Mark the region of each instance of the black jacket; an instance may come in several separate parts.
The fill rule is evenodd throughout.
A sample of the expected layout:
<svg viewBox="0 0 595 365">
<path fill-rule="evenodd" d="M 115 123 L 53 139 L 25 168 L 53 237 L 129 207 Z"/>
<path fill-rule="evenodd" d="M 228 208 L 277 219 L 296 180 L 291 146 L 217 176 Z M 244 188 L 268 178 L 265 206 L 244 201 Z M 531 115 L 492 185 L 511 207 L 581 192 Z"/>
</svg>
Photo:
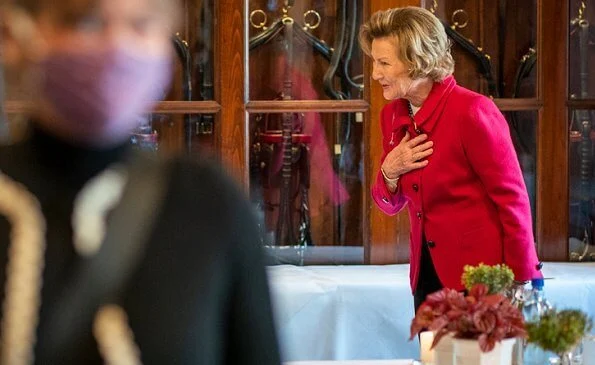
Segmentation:
<svg viewBox="0 0 595 365">
<path fill-rule="evenodd" d="M 256 228 L 248 203 L 233 183 L 215 168 L 205 163 L 193 163 L 177 159 L 167 164 L 168 183 L 164 202 L 153 226 L 140 263 L 116 299 L 126 313 L 144 364 L 245 364 L 264 365 L 280 363 L 278 348 L 272 317 L 269 290 Z M 35 364 L 103 364 L 92 331 L 93 314 L 73 313 L 73 320 L 82 321 L 84 330 L 58 349 L 51 345 L 53 333 L 49 333 L 48 318 L 63 308 L 56 308 L 67 287 L 75 278 L 78 270 L 87 263 L 73 249 L 71 219 L 73 201 L 85 182 L 110 165 L 126 158 L 130 148 L 122 146 L 109 150 L 90 150 L 69 145 L 36 129 L 32 137 L 23 143 L 0 148 L 0 171 L 23 185 L 40 200 L 47 227 L 47 242 L 41 307 L 35 351 Z M 0 267 L 6 266 L 10 224 L 0 216 Z M 4 299 L 5 269 L 0 271 L 0 292 Z M 93 313 L 103 303 L 92 303 L 88 313 Z"/>
</svg>

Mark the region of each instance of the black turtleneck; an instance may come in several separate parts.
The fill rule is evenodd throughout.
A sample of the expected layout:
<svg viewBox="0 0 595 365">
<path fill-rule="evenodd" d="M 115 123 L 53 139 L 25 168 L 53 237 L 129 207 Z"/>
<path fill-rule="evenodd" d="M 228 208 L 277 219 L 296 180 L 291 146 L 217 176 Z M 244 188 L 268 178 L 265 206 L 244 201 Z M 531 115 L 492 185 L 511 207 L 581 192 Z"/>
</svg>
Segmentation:
<svg viewBox="0 0 595 365">
<path fill-rule="evenodd" d="M 37 198 L 41 205 L 43 214 L 46 220 L 46 248 L 43 287 L 42 292 L 43 304 L 41 308 L 38 332 L 43 332 L 45 313 L 52 310 L 51 303 L 55 303 L 64 289 L 83 259 L 75 253 L 72 242 L 73 232 L 71 222 L 74 199 L 85 183 L 109 166 L 124 159 L 129 148 L 128 144 L 106 149 L 86 148 L 69 143 L 49 134 L 32 122 L 29 137 L 21 143 L 0 149 L 0 168 L 3 173 L 22 184 Z M 0 217 L 0 247 L 5 248 L 9 242 L 9 227 L 5 217 Z M 94 346 L 85 345 L 80 347 L 86 354 L 93 350 Z M 6 250 L 0 250 L 0 263 L 6 262 Z M 5 283 L 5 270 L 0 270 L 0 282 Z M 42 349 L 44 336 L 39 336 L 39 345 Z M 4 298 L 3 290 L 0 297 Z"/>
<path fill-rule="evenodd" d="M 50 134 L 32 122 L 29 137 L 21 143 L 13 146 L 16 153 L 23 153 L 25 157 L 29 158 L 28 162 L 34 165 L 37 171 L 57 178 L 59 185 L 69 189 L 79 190 L 82 185 L 109 165 L 115 162 L 122 160 L 131 147 L 128 143 L 120 144 L 114 147 L 106 148 L 96 148 L 80 146 L 66 141 Z M 23 167 L 21 163 L 17 163 L 15 167 Z M 22 170 L 31 171 L 30 166 Z"/>
<path fill-rule="evenodd" d="M 271 311 L 263 258 L 258 245 L 257 232 L 247 201 L 237 188 L 215 168 L 206 164 L 173 159 L 167 168 L 168 184 L 164 201 L 145 247 L 143 259 L 119 300 L 127 315 L 142 356 L 142 364 L 213 364 L 276 365 L 280 363 Z M 85 265 L 85 260 L 73 249 L 71 219 L 74 199 L 86 182 L 111 164 L 125 160 L 130 148 L 128 144 L 100 150 L 75 146 L 34 127 L 29 139 L 16 145 L 0 147 L 0 171 L 23 185 L 40 201 L 47 226 L 47 236 L 41 307 L 35 358 L 35 364 L 102 364 L 90 326 L 94 318 L 85 318 L 90 327 L 85 335 L 73 338 L 71 347 L 57 351 L 46 345 L 53 334 L 46 330 L 48 314 L 60 310 L 56 304 L 75 275 L 79 265 Z M 5 271 L 10 228 L 7 220 L 0 216 L 0 297 L 4 298 Z"/>
</svg>

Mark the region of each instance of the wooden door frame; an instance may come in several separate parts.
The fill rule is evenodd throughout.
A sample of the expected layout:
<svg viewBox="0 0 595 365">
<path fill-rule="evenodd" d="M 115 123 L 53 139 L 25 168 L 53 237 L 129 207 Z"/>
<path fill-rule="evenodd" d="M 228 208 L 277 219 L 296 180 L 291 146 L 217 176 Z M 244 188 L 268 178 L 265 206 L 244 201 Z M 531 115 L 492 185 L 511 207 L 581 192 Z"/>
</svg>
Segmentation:
<svg viewBox="0 0 595 365">
<path fill-rule="evenodd" d="M 245 109 L 246 92 L 245 83 L 246 78 L 245 45 L 246 26 L 245 21 L 245 0 L 216 0 L 215 5 L 215 12 L 216 16 L 214 33 L 215 64 L 216 83 L 215 88 L 215 98 L 221 106 L 218 121 L 220 125 L 219 145 L 222 164 L 228 173 L 237 179 L 242 186 L 247 187 L 249 182 L 248 175 L 248 162 L 246 157 L 249 150 L 246 121 L 247 117 Z"/>
<path fill-rule="evenodd" d="M 546 261 L 567 261 L 569 257 L 568 235 L 569 215 L 568 137 L 568 110 L 566 105 L 568 94 L 568 45 L 569 9 L 568 2 L 556 0 L 540 0 L 538 4 L 538 17 L 539 21 L 538 36 L 538 97 L 544 102 L 539 114 L 537 136 L 536 206 L 537 210 L 536 229 L 536 237 L 538 245 L 539 258 Z"/>
</svg>

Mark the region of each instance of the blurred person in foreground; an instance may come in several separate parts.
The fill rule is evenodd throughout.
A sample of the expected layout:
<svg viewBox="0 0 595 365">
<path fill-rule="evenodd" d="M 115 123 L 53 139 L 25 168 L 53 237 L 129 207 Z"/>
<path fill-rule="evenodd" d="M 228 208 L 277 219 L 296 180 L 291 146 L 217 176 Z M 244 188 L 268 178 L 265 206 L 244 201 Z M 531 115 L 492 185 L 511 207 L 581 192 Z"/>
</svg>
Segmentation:
<svg viewBox="0 0 595 365">
<path fill-rule="evenodd" d="M 272 316 L 268 284 L 250 208 L 241 192 L 215 168 L 204 164 L 144 155 L 129 148 L 129 134 L 136 125 L 137 115 L 148 112 L 170 83 L 172 65 L 170 35 L 180 14 L 175 0 L 15 0 L 2 4 L 2 56 L 7 75 L 31 96 L 30 131 L 23 141 L 0 149 L 0 291 L 3 300 L 0 321 L 0 364 L 246 364 L 263 365 L 280 363 Z"/>
<path fill-rule="evenodd" d="M 541 275 L 533 237 L 529 199 L 506 121 L 494 103 L 488 98 L 457 85 L 453 76 L 454 62 L 450 52 L 450 44 L 442 24 L 431 12 L 419 7 L 405 7 L 376 12 L 360 29 L 361 48 L 372 58 L 373 69 L 372 78 L 381 84 L 384 98 L 390 101 L 381 112 L 382 145 L 384 152 L 380 161 L 381 167 L 372 189 L 372 196 L 377 206 L 386 214 L 393 215 L 408 207 L 411 228 L 410 243 L 410 280 L 416 312 L 427 295 L 444 287 L 463 290 L 461 276 L 465 265 L 505 263 L 512 269 L 518 284 Z"/>
</svg>

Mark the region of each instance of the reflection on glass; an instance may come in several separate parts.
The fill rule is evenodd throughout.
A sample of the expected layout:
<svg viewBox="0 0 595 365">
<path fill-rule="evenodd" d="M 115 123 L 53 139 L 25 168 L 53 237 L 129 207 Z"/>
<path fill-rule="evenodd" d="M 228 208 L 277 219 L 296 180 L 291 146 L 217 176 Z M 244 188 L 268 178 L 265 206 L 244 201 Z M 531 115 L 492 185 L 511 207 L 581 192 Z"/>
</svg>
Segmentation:
<svg viewBox="0 0 595 365">
<path fill-rule="evenodd" d="M 570 138 L 569 149 L 569 201 L 569 231 L 570 259 L 574 261 L 595 261 L 594 223 L 595 217 L 595 185 L 593 164 L 594 158 L 594 150 L 595 132 L 592 125 L 595 120 L 595 112 L 591 110 L 573 110 L 569 118 L 570 122 L 569 134 Z"/>
<path fill-rule="evenodd" d="M 250 116 L 251 147 L 250 156 L 250 190 L 251 198 L 260 214 L 264 245 L 268 246 L 280 261 L 301 264 L 325 261 L 339 263 L 363 263 L 362 230 L 362 123 L 357 122 L 355 113 L 325 114 L 310 112 L 308 113 L 256 114 Z"/>
<path fill-rule="evenodd" d="M 530 201 L 533 224 L 533 230 L 535 234 L 536 206 L 536 135 L 537 115 L 537 111 L 510 111 L 508 112 L 503 112 L 508 122 L 513 143 L 519 160 Z"/>
<path fill-rule="evenodd" d="M 427 3 L 429 8 L 442 22 L 453 45 L 452 49 L 455 62 L 455 76 L 459 84 L 473 90 L 495 98 L 536 97 L 536 57 L 537 1 L 494 1 L 436 0 Z"/>
<path fill-rule="evenodd" d="M 175 53 L 176 57 L 173 88 L 167 99 L 178 101 L 191 101 L 212 100 L 214 96 L 213 78 L 214 73 L 213 50 L 213 42 L 214 0 L 191 0 L 186 2 L 186 9 L 185 23 L 178 28 L 186 30 L 172 36 L 172 49 Z"/>
<path fill-rule="evenodd" d="M 153 116 L 149 115 L 145 117 L 140 117 L 138 121 L 138 126 L 133 130 L 131 134 L 130 141 L 134 148 L 141 150 L 153 152 L 157 152 L 159 146 L 158 135 L 157 131 L 153 129 L 153 124 L 152 122 Z"/>
<path fill-rule="evenodd" d="M 570 98 L 575 99 L 582 99 L 593 98 L 595 95 L 595 72 L 592 71 L 592 63 L 591 59 L 595 56 L 595 29 L 593 25 L 595 21 L 595 6 L 584 1 L 571 1 L 570 17 L 569 48 L 569 86 Z"/>
<path fill-rule="evenodd" d="M 248 18 L 249 28 L 249 96 L 251 100 L 269 100 L 278 99 L 282 93 L 284 99 L 331 99 L 342 100 L 363 98 L 363 73 L 362 54 L 357 41 L 358 30 L 362 20 L 363 0 L 333 0 L 329 1 L 313 0 L 286 3 L 282 1 L 259 0 L 250 2 Z M 301 88 L 308 88 L 307 92 L 298 93 Z"/>
<path fill-rule="evenodd" d="M 140 117 L 138 127 L 134 130 L 131 136 L 131 143 L 137 148 L 152 151 L 159 151 L 160 153 L 184 155 L 192 157 L 196 157 L 200 156 L 202 158 L 214 156 L 216 147 L 214 115 L 208 114 L 159 114 L 155 113 Z"/>
</svg>

